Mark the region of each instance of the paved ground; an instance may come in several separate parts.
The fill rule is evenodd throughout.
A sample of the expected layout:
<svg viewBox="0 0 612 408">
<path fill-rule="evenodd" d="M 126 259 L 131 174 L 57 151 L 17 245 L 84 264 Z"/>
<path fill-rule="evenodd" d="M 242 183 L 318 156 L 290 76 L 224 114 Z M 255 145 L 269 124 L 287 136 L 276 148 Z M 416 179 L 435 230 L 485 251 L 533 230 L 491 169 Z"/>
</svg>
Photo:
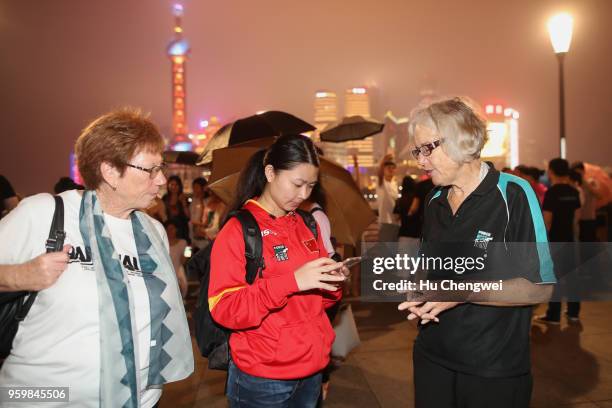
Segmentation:
<svg viewBox="0 0 612 408">
<path fill-rule="evenodd" d="M 535 408 L 553 407 L 612 408 L 612 302 L 583 303 L 582 325 L 565 325 L 548 327 L 534 323 L 532 330 L 532 350 L 534 389 L 531 406 Z M 362 343 L 333 374 L 329 397 L 324 406 L 332 408 L 349 407 L 374 407 L 388 408 L 413 406 L 411 351 L 416 331 L 415 324 L 404 320 L 404 316 L 395 309 L 395 304 L 353 302 L 353 307 Z M 223 396 L 225 373 L 206 370 L 206 361 L 196 353 L 196 371 L 189 379 L 167 386 L 159 407 L 227 407 Z M 542 305 L 536 313 L 544 311 Z"/>
</svg>

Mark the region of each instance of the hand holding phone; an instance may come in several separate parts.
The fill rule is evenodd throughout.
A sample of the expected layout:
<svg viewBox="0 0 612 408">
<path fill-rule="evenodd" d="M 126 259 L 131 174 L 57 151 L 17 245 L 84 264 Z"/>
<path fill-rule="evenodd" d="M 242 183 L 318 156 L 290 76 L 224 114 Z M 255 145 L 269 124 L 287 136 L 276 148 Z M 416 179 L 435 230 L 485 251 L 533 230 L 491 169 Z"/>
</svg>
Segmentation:
<svg viewBox="0 0 612 408">
<path fill-rule="evenodd" d="M 352 257 L 346 259 L 342 261 L 342 267 L 331 272 L 329 273 L 332 274 L 337 275 L 341 275 L 347 277 L 350 275 L 350 268 L 355 265 L 359 263 L 362 259 L 362 257 Z"/>
<path fill-rule="evenodd" d="M 347 268 L 349 268 L 361 262 L 362 258 L 362 257 L 358 256 L 360 257 L 351 257 L 346 259 L 342 261 L 343 265 Z"/>
</svg>

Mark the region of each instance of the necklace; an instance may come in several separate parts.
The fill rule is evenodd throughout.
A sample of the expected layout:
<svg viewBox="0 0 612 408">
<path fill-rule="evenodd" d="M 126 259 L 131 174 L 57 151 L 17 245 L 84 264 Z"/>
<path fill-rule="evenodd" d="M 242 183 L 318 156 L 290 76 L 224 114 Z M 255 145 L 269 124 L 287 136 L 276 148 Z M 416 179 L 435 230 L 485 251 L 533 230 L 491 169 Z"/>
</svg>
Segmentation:
<svg viewBox="0 0 612 408">
<path fill-rule="evenodd" d="M 479 180 L 477 184 L 477 187 L 483 181 L 487 174 L 489 169 L 489 167 L 485 162 L 481 162 L 479 176 Z M 451 187 L 448 194 L 447 195 L 447 199 L 450 203 L 451 198 L 454 201 L 455 194 L 453 188 Z"/>
</svg>

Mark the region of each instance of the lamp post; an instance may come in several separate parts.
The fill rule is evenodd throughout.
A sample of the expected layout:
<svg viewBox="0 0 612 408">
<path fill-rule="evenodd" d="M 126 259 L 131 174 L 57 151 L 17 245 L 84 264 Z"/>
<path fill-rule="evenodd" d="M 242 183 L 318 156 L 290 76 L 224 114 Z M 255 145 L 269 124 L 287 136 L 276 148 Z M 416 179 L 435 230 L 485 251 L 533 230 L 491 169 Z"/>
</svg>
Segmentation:
<svg viewBox="0 0 612 408">
<path fill-rule="evenodd" d="M 564 58 L 569 50 L 572 37 L 573 25 L 573 19 L 568 13 L 562 13 L 552 17 L 548 22 L 548 29 L 552 45 L 557 57 L 559 65 L 559 105 L 560 113 L 559 117 L 560 121 L 560 157 L 566 160 L 566 145 L 565 122 L 565 106 L 564 83 L 564 73 L 563 66 Z"/>
</svg>

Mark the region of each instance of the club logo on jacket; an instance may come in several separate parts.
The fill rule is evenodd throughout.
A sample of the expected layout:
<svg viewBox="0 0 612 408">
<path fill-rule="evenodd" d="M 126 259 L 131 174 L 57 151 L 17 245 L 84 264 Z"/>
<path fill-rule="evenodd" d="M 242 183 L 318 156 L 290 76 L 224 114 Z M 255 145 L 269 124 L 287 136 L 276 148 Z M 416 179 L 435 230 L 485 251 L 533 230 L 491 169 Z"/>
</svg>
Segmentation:
<svg viewBox="0 0 612 408">
<path fill-rule="evenodd" d="M 284 245 L 278 245 L 273 247 L 276 260 L 280 262 L 289 260 L 288 259 L 288 248 Z"/>
<path fill-rule="evenodd" d="M 486 250 L 489 242 L 493 240 L 493 237 L 491 233 L 484 231 L 478 230 L 476 238 L 474 242 L 474 246 L 481 249 Z"/>
</svg>

